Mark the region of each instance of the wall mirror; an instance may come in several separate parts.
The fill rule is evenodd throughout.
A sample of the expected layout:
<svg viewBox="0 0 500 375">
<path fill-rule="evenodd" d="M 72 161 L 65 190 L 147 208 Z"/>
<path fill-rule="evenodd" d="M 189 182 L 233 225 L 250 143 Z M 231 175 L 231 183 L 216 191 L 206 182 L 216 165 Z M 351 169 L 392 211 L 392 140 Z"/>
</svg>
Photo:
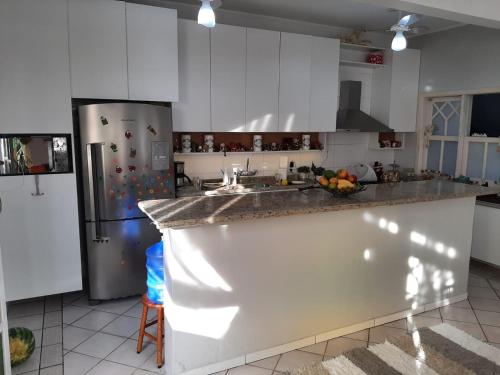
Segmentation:
<svg viewBox="0 0 500 375">
<path fill-rule="evenodd" d="M 72 173 L 73 169 L 71 139 L 71 134 L 0 134 L 0 176 L 43 174 Z"/>
</svg>

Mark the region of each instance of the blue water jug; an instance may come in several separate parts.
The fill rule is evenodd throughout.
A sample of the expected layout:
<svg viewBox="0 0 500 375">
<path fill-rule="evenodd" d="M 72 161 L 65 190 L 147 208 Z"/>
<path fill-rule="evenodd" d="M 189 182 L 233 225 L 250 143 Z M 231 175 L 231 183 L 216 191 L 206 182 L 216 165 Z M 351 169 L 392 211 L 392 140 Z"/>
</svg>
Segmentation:
<svg viewBox="0 0 500 375">
<path fill-rule="evenodd" d="M 159 304 L 163 304 L 164 280 L 163 244 L 163 240 L 146 249 L 147 284 L 148 290 L 147 294 L 149 299 L 155 303 Z"/>
</svg>

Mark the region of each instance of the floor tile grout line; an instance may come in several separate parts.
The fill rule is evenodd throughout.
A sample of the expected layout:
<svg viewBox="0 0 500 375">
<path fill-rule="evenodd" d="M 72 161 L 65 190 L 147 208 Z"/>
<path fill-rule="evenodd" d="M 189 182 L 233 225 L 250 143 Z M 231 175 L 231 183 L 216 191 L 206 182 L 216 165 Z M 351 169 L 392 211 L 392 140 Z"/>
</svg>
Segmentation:
<svg viewBox="0 0 500 375">
<path fill-rule="evenodd" d="M 486 333 L 483 328 L 481 322 L 480 322 L 476 312 L 474 308 L 472 310 L 477 320 L 481 330 L 487 342 L 489 342 L 488 337 L 486 334 Z"/>
<path fill-rule="evenodd" d="M 40 374 L 42 362 L 43 346 L 44 331 L 45 319 L 45 301 L 46 297 L 44 297 L 43 300 L 43 306 L 42 311 L 43 309 L 42 324 L 41 339 L 40 355 L 40 359 L 38 369 L 38 374 Z M 61 313 L 61 322 L 62 320 L 62 311 Z"/>
</svg>

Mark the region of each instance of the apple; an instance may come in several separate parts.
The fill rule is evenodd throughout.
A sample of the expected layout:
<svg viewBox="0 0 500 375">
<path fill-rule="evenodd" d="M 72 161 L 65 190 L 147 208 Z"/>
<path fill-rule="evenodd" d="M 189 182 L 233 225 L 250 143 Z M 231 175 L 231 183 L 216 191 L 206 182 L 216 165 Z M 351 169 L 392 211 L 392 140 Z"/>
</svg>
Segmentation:
<svg viewBox="0 0 500 375">
<path fill-rule="evenodd" d="M 349 180 L 352 184 L 356 184 L 357 182 L 357 176 L 355 175 L 350 175 L 348 178 L 348 182 Z"/>
<path fill-rule="evenodd" d="M 347 171 L 348 170 L 342 169 L 337 172 L 337 178 L 340 179 L 348 179 L 349 175 Z"/>
</svg>

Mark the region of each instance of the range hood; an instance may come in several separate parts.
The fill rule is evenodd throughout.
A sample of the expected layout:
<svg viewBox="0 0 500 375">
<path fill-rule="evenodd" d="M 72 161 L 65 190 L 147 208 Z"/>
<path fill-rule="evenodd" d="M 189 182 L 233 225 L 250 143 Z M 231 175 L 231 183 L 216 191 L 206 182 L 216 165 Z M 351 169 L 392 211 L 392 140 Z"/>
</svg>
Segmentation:
<svg viewBox="0 0 500 375">
<path fill-rule="evenodd" d="M 361 81 L 342 81 L 340 88 L 340 96 L 339 109 L 337 115 L 337 131 L 368 132 L 393 132 L 394 130 L 360 110 L 361 92 Z"/>
</svg>

